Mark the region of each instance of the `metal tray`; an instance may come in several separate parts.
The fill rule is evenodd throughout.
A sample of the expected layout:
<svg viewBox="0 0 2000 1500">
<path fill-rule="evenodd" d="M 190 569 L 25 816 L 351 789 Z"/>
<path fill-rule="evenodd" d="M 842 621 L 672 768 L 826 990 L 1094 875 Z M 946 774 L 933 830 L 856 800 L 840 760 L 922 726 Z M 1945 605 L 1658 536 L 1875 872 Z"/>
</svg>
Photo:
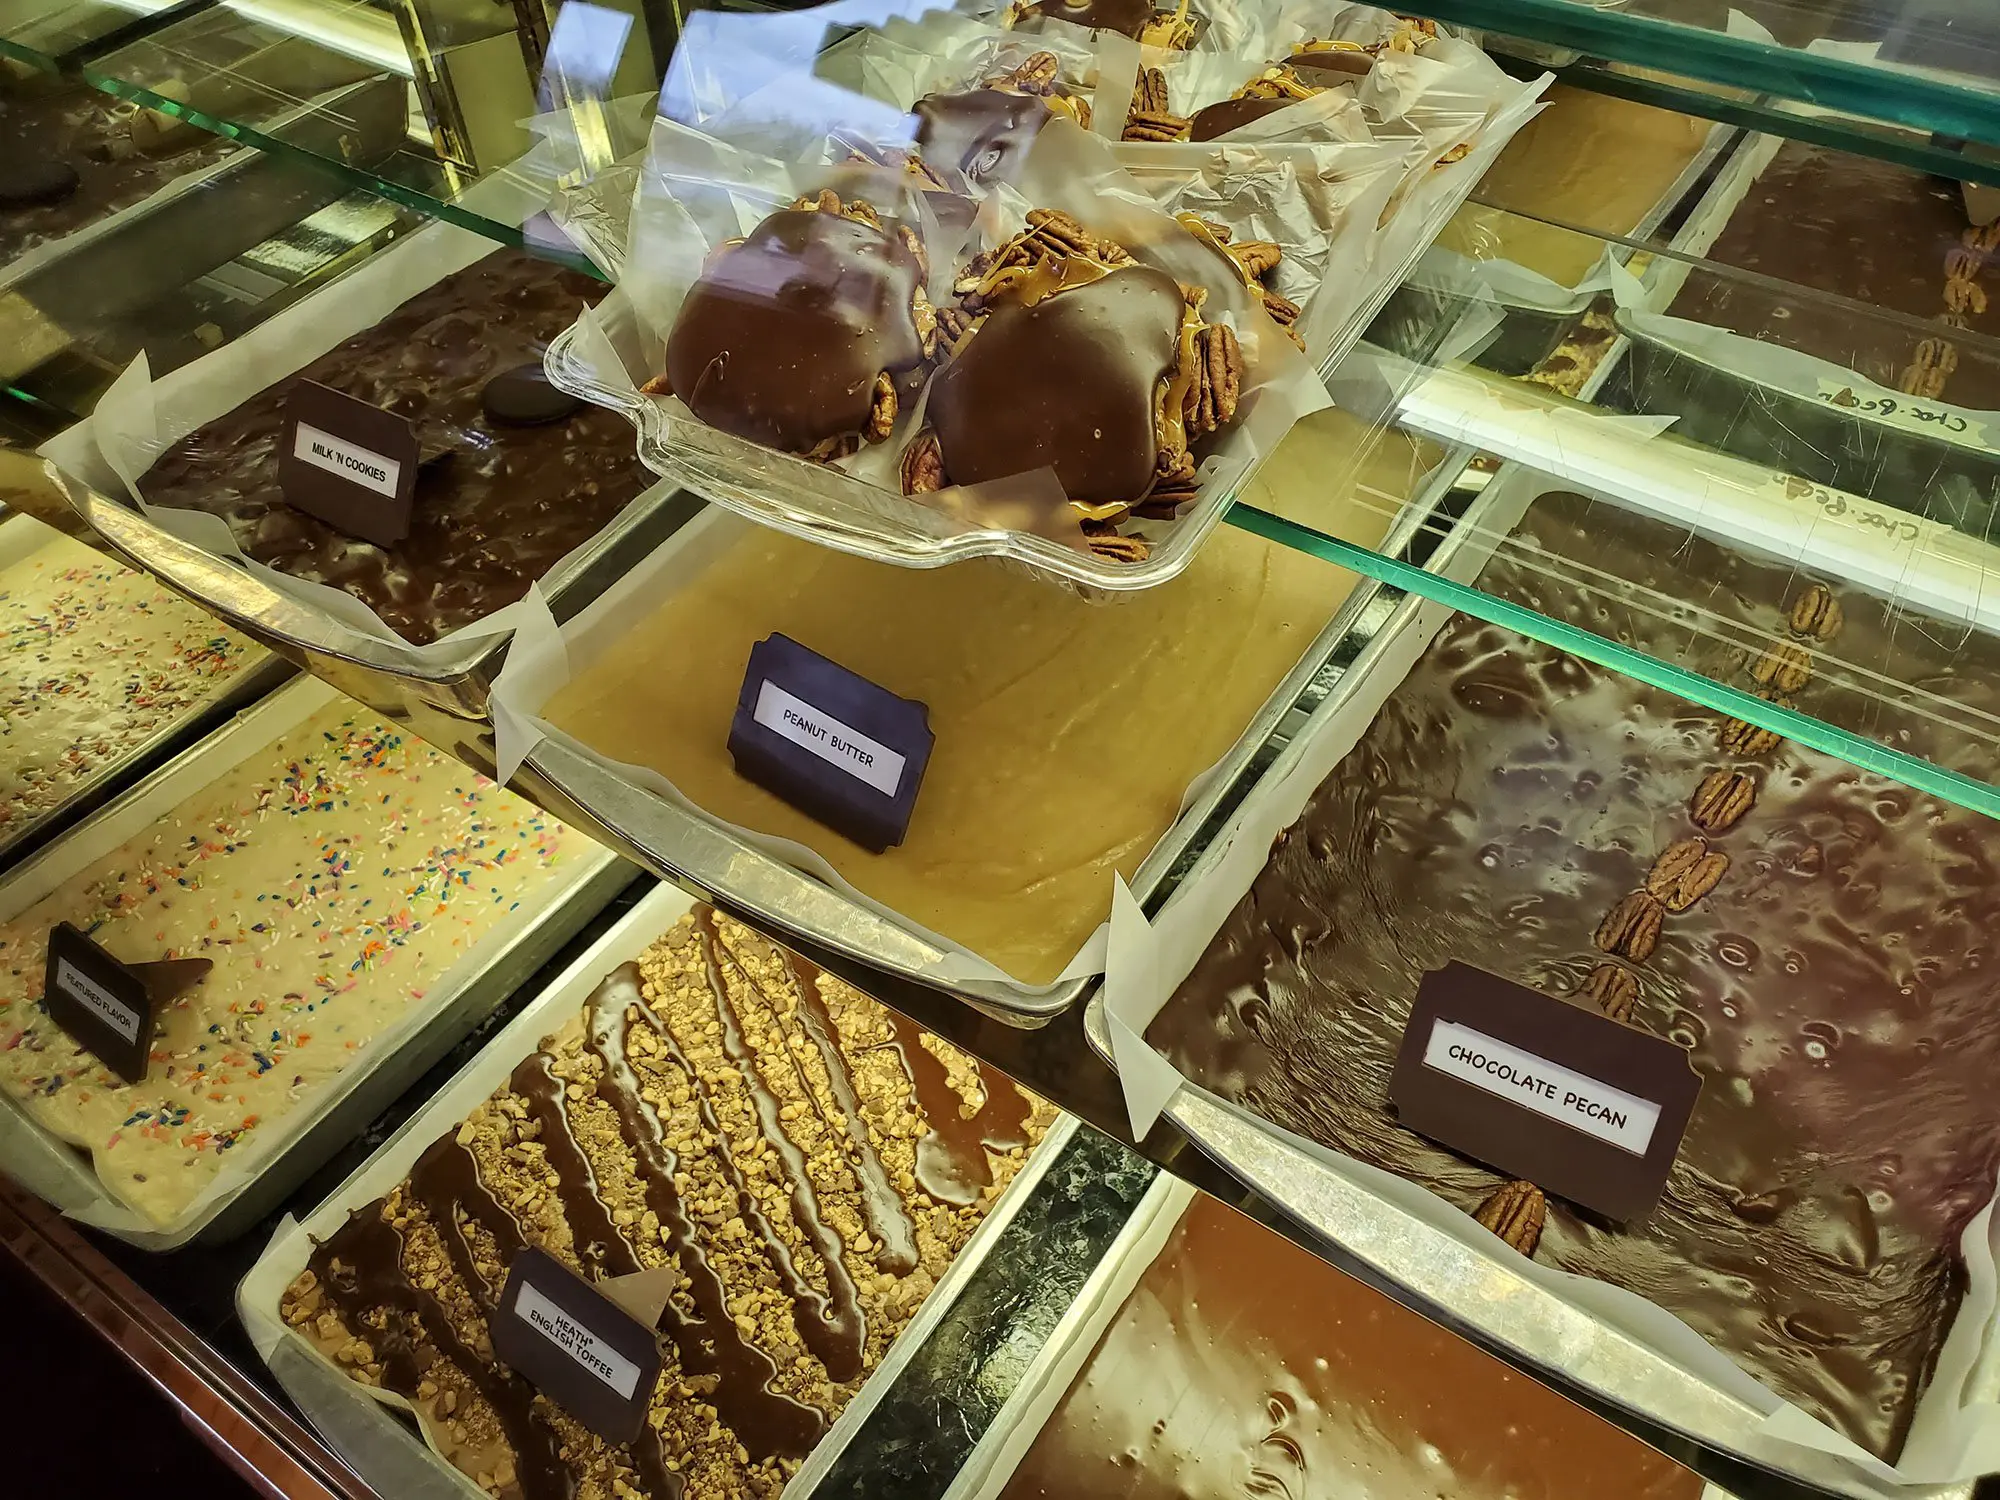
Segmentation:
<svg viewBox="0 0 2000 1500">
<path fill-rule="evenodd" d="M 44 448 L 49 476 L 74 510 L 111 551 L 222 618 L 239 631 L 386 715 L 401 716 L 418 704 L 462 720 L 480 721 L 510 633 L 504 628 L 483 634 L 476 625 L 446 641 L 421 647 L 369 635 L 237 562 L 185 541 L 133 506 L 99 454 L 85 426 L 65 433 Z M 662 482 L 643 492 L 608 526 L 540 583 L 543 593 L 560 619 L 586 604 L 694 512 L 695 504 Z M 282 320 L 311 308 L 316 318 L 365 291 L 380 301 L 382 287 L 408 287 L 396 303 L 443 278 L 442 270 L 410 286 L 428 260 L 443 264 L 454 250 L 468 264 L 465 248 L 496 248 L 452 224 L 437 223 L 426 227 L 252 335 L 273 339 Z M 489 214 L 528 213 L 546 194 L 531 162 L 515 173 L 499 173 L 471 190 L 467 205 Z M 204 362 L 196 361 L 170 380 L 198 378 Z M 358 312 L 341 336 L 361 331 L 369 323 Z"/>
<path fill-rule="evenodd" d="M 1628 1414 L 1642 1424 L 1763 1471 L 1816 1485 L 1828 1493 L 1877 1499 L 1885 1492 L 1842 1463 L 1803 1450 L 1798 1468 L 1782 1470 L 1754 1440 L 1764 1414 L 1737 1395 L 1689 1372 L 1659 1351 L 1574 1305 L 1504 1262 L 1451 1235 L 1336 1170 L 1284 1133 L 1201 1089 L 1182 1086 L 1161 1113 L 1231 1175 L 1332 1246 L 1334 1263 L 1551 1384 Z M 1528 473 L 1510 466 L 1494 476 L 1459 527 L 1454 570 L 1466 582 L 1475 578 L 1533 498 L 1529 486 L 1504 484 L 1502 478 Z M 1318 722 L 1366 693 L 1402 633 L 1421 628 L 1441 607 L 1406 595 L 1390 621 L 1313 715 Z M 1115 1072 L 1117 1067 L 1101 984 L 1084 1009 L 1084 1031 L 1093 1050 Z M 2000 1400 L 2000 1352 L 1990 1339 L 1968 1384 L 1968 1395 Z M 1212 839 L 1186 873 L 1193 879 L 1219 857 L 1228 840 Z M 1972 1500 L 1973 1482 L 1925 1491 L 1938 1500 Z M 1274 763 L 1268 785 L 1283 775 L 1291 755 Z"/>
<path fill-rule="evenodd" d="M 532 750 L 512 783 L 534 799 L 634 855 L 647 869 L 726 908 L 753 913 L 781 939 L 787 934 L 921 984 L 948 955 L 935 941 L 875 912 L 719 825 L 628 782 L 604 764 L 554 739 L 544 739 Z M 1232 788 L 1246 781 L 1276 731 L 1301 707 L 1314 702 L 1366 635 L 1386 617 L 1380 584 L 1361 581 L 1203 782 L 1203 789 L 1149 854 L 1128 884 L 1141 900 L 1146 900 L 1213 822 L 1228 813 Z M 1045 1024 L 1080 999 L 1092 981 L 1084 978 L 1038 986 L 995 980 L 954 985 L 953 992 L 985 1014 L 1010 1026 L 1033 1027 Z M 1444 538 L 1427 566 L 1444 567 L 1456 548 L 1449 534 L 1453 521 L 1440 507 L 1471 450 L 1450 451 L 1392 523 L 1380 550 L 1398 556 L 1420 538 Z"/>
<path fill-rule="evenodd" d="M 351 1209 L 373 1200 L 401 1181 L 422 1151 L 482 1102 L 547 1035 L 576 1012 L 608 972 L 637 956 L 692 906 L 691 897 L 669 885 L 653 890 L 543 993 L 528 1004 L 491 1043 L 302 1223 L 286 1223 L 237 1289 L 238 1313 L 272 1372 L 331 1446 L 380 1493 L 404 1500 L 482 1499 L 482 1492 L 446 1460 L 432 1452 L 395 1403 L 350 1379 L 283 1321 L 279 1308 L 284 1291 L 307 1263 L 314 1243 L 344 1223 Z M 809 1495 L 964 1290 L 995 1243 L 1078 1127 L 1073 1117 L 1061 1116 L 1025 1162 L 886 1354 L 786 1488 L 788 1500 Z"/>
<path fill-rule="evenodd" d="M 1718 191 L 1732 190 L 1738 202 L 1751 179 L 1743 159 L 1743 131 L 1719 123 L 1711 129 L 1701 149 L 1641 219 L 1621 236 L 1605 236 L 1610 253 L 1622 264 L 1644 249 L 1623 241 L 1647 241 L 1664 231 L 1672 231 L 1669 248 L 1698 256 L 1706 247 L 1690 237 L 1695 226 L 1692 215 L 1678 231 L 1672 225 L 1690 194 L 1709 182 L 1698 202 L 1707 203 Z M 1516 377 L 1531 372 L 1555 351 L 1603 292 L 1583 289 L 1557 304 L 1544 307 L 1481 289 L 1477 299 L 1496 309 L 1503 321 L 1477 356 L 1480 365 L 1497 373 Z M 1413 268 L 1416 274 L 1390 298 L 1387 309 L 1404 330 L 1424 330 L 1441 312 L 1438 304 L 1455 312 L 1463 310 L 1465 292 L 1429 281 L 1421 268 Z M 1644 272 L 1647 278 L 1660 274 L 1657 260 Z M 1391 345 L 1399 353 L 1415 352 Z"/>
<path fill-rule="evenodd" d="M 496 929 L 466 951 L 427 996 L 425 1006 L 379 1038 L 373 1062 L 348 1069 L 250 1151 L 255 1175 L 206 1191 L 169 1225 L 145 1225 L 97 1180 L 87 1155 L 43 1130 L 8 1095 L 0 1094 L 0 1164 L 24 1186 L 69 1212 L 87 1215 L 108 1233 L 149 1250 L 175 1249 L 195 1241 L 217 1242 L 242 1232 L 271 1211 L 345 1141 L 404 1091 L 516 987 L 539 968 L 634 876 L 631 865 L 605 848 L 584 849 L 523 909 L 518 920 Z M 0 921 L 10 921 L 339 696 L 323 684 L 304 680 L 278 691 L 146 778 L 138 786 L 0 880 Z"/>
<path fill-rule="evenodd" d="M 249 660 L 219 690 L 100 765 L 92 775 L 75 785 L 57 806 L 0 832 L 0 871 L 4 871 L 131 786 L 145 770 L 223 724 L 230 717 L 266 696 L 294 674 L 290 663 L 261 653 Z M 0 570 L 29 560 L 50 538 L 50 530 L 29 516 L 0 516 Z"/>
</svg>

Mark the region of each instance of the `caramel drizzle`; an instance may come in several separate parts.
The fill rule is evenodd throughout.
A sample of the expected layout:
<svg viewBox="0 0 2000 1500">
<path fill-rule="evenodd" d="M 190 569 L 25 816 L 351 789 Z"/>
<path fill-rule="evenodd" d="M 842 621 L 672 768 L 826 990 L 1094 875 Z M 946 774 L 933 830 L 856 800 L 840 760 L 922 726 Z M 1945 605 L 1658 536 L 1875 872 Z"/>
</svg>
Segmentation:
<svg viewBox="0 0 2000 1500">
<path fill-rule="evenodd" d="M 559 1438 L 534 1407 L 534 1391 L 521 1377 L 477 1355 L 462 1342 L 443 1306 L 412 1283 L 402 1263 L 403 1241 L 377 1202 L 355 1212 L 338 1232 L 316 1248 L 309 1264 L 350 1330 L 363 1330 L 382 1362 L 385 1386 L 416 1400 L 425 1367 L 421 1352 L 405 1324 L 392 1315 L 378 1331 L 363 1320 L 377 1308 L 417 1323 L 437 1353 L 460 1371 L 494 1413 L 514 1457 L 519 1485 L 526 1500 L 569 1500 L 575 1491 L 573 1476 L 561 1457 Z"/>
<path fill-rule="evenodd" d="M 861 1190 L 865 1216 L 880 1247 L 875 1261 L 884 1271 L 901 1276 L 914 1270 L 920 1262 L 914 1226 L 903 1199 L 890 1180 L 886 1168 L 867 1133 L 864 1113 L 838 1045 L 837 1029 L 820 988 L 820 970 L 781 948 L 799 993 L 798 1022 L 821 1056 L 835 1103 L 843 1115 L 851 1163 Z"/>
<path fill-rule="evenodd" d="M 794 1323 L 802 1341 L 821 1361 L 833 1382 L 844 1383 L 861 1374 L 867 1330 L 855 1287 L 844 1261 L 845 1246 L 822 1216 L 805 1155 L 782 1127 L 780 1102 L 763 1079 L 755 1052 L 745 1037 L 721 967 L 721 944 L 713 910 L 701 907 L 696 920 L 706 977 L 720 1022 L 722 1051 L 743 1079 L 756 1113 L 762 1138 L 779 1154 L 791 1183 L 790 1206 L 794 1225 L 823 1260 L 829 1292 L 822 1293 L 802 1275 L 790 1248 L 775 1231 L 737 1163 L 698 1073 L 675 1046 L 675 1062 L 686 1072 L 700 1108 L 702 1122 L 716 1142 L 716 1150 L 736 1190 L 740 1211 L 767 1244 L 793 1302 Z"/>
<path fill-rule="evenodd" d="M 703 1252 L 685 1204 L 674 1185 L 680 1158 L 667 1142 L 655 1110 L 644 1098 L 627 1053 L 628 1009 L 638 1009 L 661 1036 L 671 1042 L 667 1028 L 643 1005 L 637 965 L 627 963 L 601 985 L 591 998 L 588 1015 L 589 1043 L 605 1066 L 599 1096 L 608 1095 L 628 1148 L 642 1168 L 647 1203 L 658 1219 L 697 1313 L 691 1318 L 672 1302 L 667 1306 L 668 1333 L 677 1347 L 682 1374 L 691 1377 L 717 1376 L 717 1385 L 704 1397 L 756 1461 L 772 1457 L 803 1458 L 827 1431 L 825 1414 L 768 1388 L 777 1370 L 771 1358 L 744 1338 L 734 1321 L 720 1277 Z"/>
<path fill-rule="evenodd" d="M 896 1050 L 929 1128 L 917 1141 L 915 1175 L 920 1187 L 935 1201 L 961 1207 L 977 1203 L 995 1180 L 987 1152 L 1006 1153 L 1028 1145 L 1026 1129 L 1033 1106 L 1003 1075 L 988 1082 L 983 1107 L 969 1118 L 963 1113 L 964 1099 L 952 1085 L 945 1064 L 922 1045 L 920 1029 L 896 1012 L 888 1012 L 895 1036 L 888 1044 Z"/>
</svg>

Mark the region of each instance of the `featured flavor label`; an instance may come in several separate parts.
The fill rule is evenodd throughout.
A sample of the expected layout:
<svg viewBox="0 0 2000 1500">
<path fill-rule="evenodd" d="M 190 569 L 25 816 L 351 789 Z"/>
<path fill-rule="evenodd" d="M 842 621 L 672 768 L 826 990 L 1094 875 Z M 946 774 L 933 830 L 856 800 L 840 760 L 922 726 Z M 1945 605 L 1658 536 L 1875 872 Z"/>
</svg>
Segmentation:
<svg viewBox="0 0 2000 1500">
<path fill-rule="evenodd" d="M 642 1431 L 662 1363 L 657 1333 L 548 1253 L 532 1247 L 522 1250 L 512 1263 L 490 1331 L 495 1353 L 501 1360 L 585 1426 L 613 1443 L 630 1444 Z"/>
<path fill-rule="evenodd" d="M 900 696 L 779 633 L 753 646 L 727 744 L 738 772 L 835 831 L 876 853 L 904 841 L 934 741 L 924 704 Z"/>
<path fill-rule="evenodd" d="M 86 1008 L 128 1045 L 136 1041 L 145 1022 L 145 1008 L 142 995 L 136 1008 L 117 997 L 69 962 L 59 958 L 55 962 L 52 988 Z"/>
<path fill-rule="evenodd" d="M 1433 1025 L 1424 1055 L 1424 1064 L 1643 1158 L 1661 1114 L 1658 1105 L 1454 1022 L 1439 1020 Z"/>
<path fill-rule="evenodd" d="M 387 548 L 408 537 L 421 452 L 416 430 L 408 419 L 316 382 L 300 380 L 285 399 L 285 426 L 280 435 L 278 478 L 286 503 L 347 535 Z"/>
<path fill-rule="evenodd" d="M 1702 1084 L 1682 1046 L 1583 1005 L 1541 992 L 1456 961 L 1423 977 L 1403 1039 L 1389 1093 L 1404 1125 L 1454 1151 L 1623 1224 L 1643 1220 L 1659 1202 Z"/>
</svg>

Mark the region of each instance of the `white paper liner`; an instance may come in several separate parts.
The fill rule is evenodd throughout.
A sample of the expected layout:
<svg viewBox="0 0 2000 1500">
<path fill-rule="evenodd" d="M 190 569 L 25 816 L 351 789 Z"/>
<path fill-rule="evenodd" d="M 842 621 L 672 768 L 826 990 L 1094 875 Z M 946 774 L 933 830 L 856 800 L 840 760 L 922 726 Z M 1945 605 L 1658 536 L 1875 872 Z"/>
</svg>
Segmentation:
<svg viewBox="0 0 2000 1500">
<path fill-rule="evenodd" d="M 424 998 L 357 1051 L 340 1071 L 323 1082 L 279 1120 L 259 1130 L 172 1221 L 161 1224 L 129 1207 L 97 1178 L 87 1151 L 59 1139 L 30 1117 L 11 1096 L 0 1092 L 0 1158 L 9 1176 L 72 1218 L 141 1248 L 164 1252 L 190 1243 L 293 1145 L 311 1133 L 374 1074 L 396 1072 L 396 1058 L 464 1002 L 475 981 L 520 931 L 534 927 L 594 879 L 600 879 L 622 862 L 610 851 L 588 842 L 522 902 L 514 920 L 471 945 L 427 985 Z M 156 821 L 342 696 L 330 687 L 308 678 L 275 693 L 9 874 L 0 891 L 0 920 L 20 916 L 91 864 L 145 833 Z"/>
<path fill-rule="evenodd" d="M 371 644 L 390 647 L 411 670 L 443 669 L 461 662 L 467 643 L 511 631 L 519 605 L 506 605 L 421 647 L 407 641 L 358 598 L 340 588 L 291 576 L 245 555 L 222 517 L 194 510 L 154 506 L 144 499 L 144 474 L 164 450 L 384 318 L 405 301 L 499 248 L 483 236 L 439 220 L 383 251 L 348 276 L 276 315 L 235 341 L 155 381 L 143 352 L 112 384 L 89 417 L 37 450 L 66 475 L 108 496 L 130 498 L 159 529 L 245 571 L 273 592 L 312 610 Z M 554 186 L 554 147 L 546 145 L 469 189 L 459 204 L 489 218 L 517 225 L 545 207 Z M 593 538 L 556 563 L 543 577 L 560 579 L 594 543 Z M 624 515 L 657 502 L 656 487 L 633 499 Z"/>
<path fill-rule="evenodd" d="M 614 294 L 551 349 L 550 379 L 579 395 L 622 411 L 639 427 L 639 454 L 655 471 L 760 522 L 810 540 L 905 566 L 935 566 L 977 555 L 1000 555 L 1058 578 L 1112 590 L 1152 587 L 1183 570 L 1241 485 L 1301 417 L 1331 404 L 1310 365 L 1266 316 L 1230 268 L 1165 214 L 1122 172 L 1103 141 L 1059 119 L 1042 129 L 1012 192 L 995 193 L 975 230 L 985 244 L 1006 238 L 1028 206 L 1058 209 L 1210 294 L 1204 316 L 1235 328 L 1247 362 L 1238 419 L 1216 440 L 1202 466 L 1202 491 L 1178 521 L 1133 525 L 1155 543 L 1144 564 L 1117 564 L 1052 539 L 958 516 L 965 496 L 950 490 L 923 503 L 902 495 L 894 472 L 903 445 L 916 429 L 917 410 L 902 411 L 894 435 L 837 466 L 818 464 L 733 437 L 698 421 L 675 397 L 643 397 L 638 388 L 664 367 L 665 337 L 710 252 L 827 179 L 823 165 L 769 160 L 661 118 L 634 210 L 622 278 Z M 1054 477 L 1046 472 L 981 485 L 980 498 L 1045 506 Z M 963 247 L 933 218 L 924 218 L 935 284 L 946 286 Z M 874 178 L 924 215 L 922 197 L 893 175 Z"/>
<path fill-rule="evenodd" d="M 1418 1184 L 1272 1125 L 1196 1085 L 1145 1041 L 1144 1034 L 1266 865 L 1274 838 L 1297 820 L 1315 791 L 1361 738 L 1453 612 L 1442 604 L 1424 600 L 1372 649 L 1365 677 L 1335 705 L 1315 718 L 1244 804 L 1198 868 L 1150 923 L 1122 882 L 1114 898 L 1105 988 L 1106 1017 L 1134 1134 L 1143 1137 L 1179 1089 L 1188 1088 L 1276 1136 L 1415 1219 L 1496 1260 L 1764 1414 L 1750 1455 L 1795 1473 L 1833 1475 L 1893 1494 L 1904 1487 L 1957 1483 L 2000 1468 L 2000 1402 L 1966 1394 L 1985 1358 L 1996 1310 L 1995 1271 L 2000 1242 L 1990 1205 L 1969 1224 L 1959 1243 L 1969 1282 L 1897 1465 L 1889 1465 L 1771 1392 L 1678 1319 L 1638 1295 L 1591 1278 L 1571 1275 L 1534 1262 Z M 1671 1427 L 1674 1413 L 1650 1414 Z"/>
</svg>

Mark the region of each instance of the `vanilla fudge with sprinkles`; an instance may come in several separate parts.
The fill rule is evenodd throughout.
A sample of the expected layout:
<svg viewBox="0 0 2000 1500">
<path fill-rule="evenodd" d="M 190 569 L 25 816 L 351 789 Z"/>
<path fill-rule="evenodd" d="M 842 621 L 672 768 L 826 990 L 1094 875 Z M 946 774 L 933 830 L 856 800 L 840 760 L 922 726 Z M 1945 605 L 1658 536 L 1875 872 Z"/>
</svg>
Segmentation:
<svg viewBox="0 0 2000 1500">
<path fill-rule="evenodd" d="M 374 1039 L 426 1003 L 440 977 L 550 879 L 557 866 L 590 848 L 584 837 L 353 703 L 340 699 L 229 771 L 0 929 L 0 1086 L 50 1133 L 88 1153 L 104 1186 L 148 1220 L 166 1225 L 188 1211 L 219 1173 L 284 1136 L 287 1116 L 312 1102 Z M 127 1086 L 52 1023 L 42 1002 L 47 933 L 58 922 L 69 921 L 123 962 L 206 957 L 213 970 L 162 1010 L 145 1080 Z"/>
</svg>

